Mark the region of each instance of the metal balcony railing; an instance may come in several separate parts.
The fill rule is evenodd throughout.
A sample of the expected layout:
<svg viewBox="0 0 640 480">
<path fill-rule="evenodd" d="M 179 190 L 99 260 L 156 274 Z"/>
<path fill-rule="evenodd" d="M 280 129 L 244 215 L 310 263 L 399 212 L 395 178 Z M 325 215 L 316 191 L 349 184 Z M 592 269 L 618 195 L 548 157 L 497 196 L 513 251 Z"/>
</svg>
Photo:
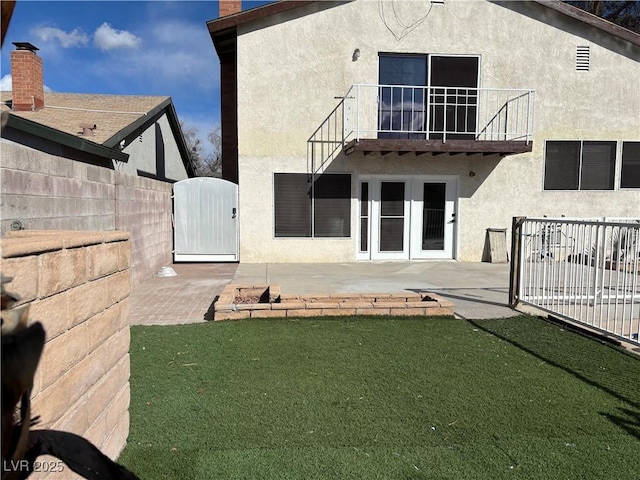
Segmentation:
<svg viewBox="0 0 640 480">
<path fill-rule="evenodd" d="M 364 139 L 407 139 L 442 140 L 505 141 L 522 141 L 529 144 L 532 136 L 534 91 L 529 89 L 503 89 L 489 88 L 354 84 L 309 139 L 309 161 L 316 167 L 332 159 L 348 141 Z"/>
</svg>

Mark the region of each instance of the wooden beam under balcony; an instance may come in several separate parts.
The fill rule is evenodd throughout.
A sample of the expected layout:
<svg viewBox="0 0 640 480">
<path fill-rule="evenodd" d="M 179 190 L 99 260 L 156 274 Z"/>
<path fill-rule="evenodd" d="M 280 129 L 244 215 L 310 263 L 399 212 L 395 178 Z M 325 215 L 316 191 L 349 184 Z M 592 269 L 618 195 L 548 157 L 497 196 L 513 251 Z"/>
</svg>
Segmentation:
<svg viewBox="0 0 640 480">
<path fill-rule="evenodd" d="M 344 150 L 346 155 L 361 151 L 366 155 L 378 154 L 383 155 L 394 153 L 402 156 L 413 152 L 416 156 L 429 153 L 433 156 L 443 154 L 455 155 L 460 154 L 471 155 L 475 154 L 504 156 L 532 152 L 532 142 L 516 141 L 453 140 L 443 141 L 439 140 L 395 139 L 362 139 L 353 140 L 346 145 Z"/>
</svg>

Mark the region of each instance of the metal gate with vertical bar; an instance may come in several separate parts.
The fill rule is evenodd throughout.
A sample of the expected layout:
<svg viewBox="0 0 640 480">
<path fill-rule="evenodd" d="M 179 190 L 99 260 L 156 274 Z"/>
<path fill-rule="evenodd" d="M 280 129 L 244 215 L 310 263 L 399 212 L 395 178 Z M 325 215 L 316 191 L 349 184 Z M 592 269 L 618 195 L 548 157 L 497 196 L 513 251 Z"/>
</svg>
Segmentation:
<svg viewBox="0 0 640 480">
<path fill-rule="evenodd" d="M 238 200 L 238 186 L 231 182 L 218 178 L 200 177 L 183 180 L 174 184 L 174 261 L 200 262 L 231 261 L 239 261 Z"/>
<path fill-rule="evenodd" d="M 577 219 L 515 218 L 513 224 L 510 301 L 512 305 L 521 302 L 633 343 L 640 345 L 640 222 L 631 220 L 623 222 L 595 221 Z"/>
</svg>

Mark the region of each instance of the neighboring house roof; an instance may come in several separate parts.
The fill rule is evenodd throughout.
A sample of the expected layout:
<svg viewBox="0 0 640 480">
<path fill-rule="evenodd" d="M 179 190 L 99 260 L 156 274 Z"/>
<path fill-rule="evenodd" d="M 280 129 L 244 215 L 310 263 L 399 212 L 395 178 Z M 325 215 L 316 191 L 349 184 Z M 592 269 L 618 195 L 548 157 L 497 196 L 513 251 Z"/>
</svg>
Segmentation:
<svg viewBox="0 0 640 480">
<path fill-rule="evenodd" d="M 166 113 L 188 175 L 193 176 L 194 172 L 183 135 L 170 97 L 162 96 L 147 96 L 84 94 L 49 92 L 44 93 L 44 107 L 35 111 L 14 111 L 10 108 L 12 92 L 0 92 L 0 110 L 9 112 L 8 125 L 84 151 L 90 151 L 100 156 L 105 156 L 122 161 L 127 161 L 128 155 L 117 149 L 119 142 L 136 130 L 144 129 L 162 113 Z M 96 126 L 91 135 L 83 135 L 82 124 Z"/>
<path fill-rule="evenodd" d="M 323 0 L 282 0 L 269 4 L 206 22 L 214 43 L 219 34 L 235 31 L 236 27 L 266 17 L 274 15 L 310 4 L 321 2 Z M 534 2 L 582 22 L 640 47 L 640 34 L 634 32 L 604 19 L 558 0 L 531 0 Z"/>
</svg>

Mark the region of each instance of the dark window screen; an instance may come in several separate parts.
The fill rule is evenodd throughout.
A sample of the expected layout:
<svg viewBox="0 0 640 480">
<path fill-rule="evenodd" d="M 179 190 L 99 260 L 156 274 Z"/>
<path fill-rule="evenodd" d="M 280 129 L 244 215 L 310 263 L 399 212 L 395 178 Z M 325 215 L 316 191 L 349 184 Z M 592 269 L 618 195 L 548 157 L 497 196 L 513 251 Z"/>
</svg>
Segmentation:
<svg viewBox="0 0 640 480">
<path fill-rule="evenodd" d="M 275 237 L 311 237 L 311 185 L 309 175 L 297 173 L 276 173 L 274 176 L 274 200 L 275 222 Z"/>
<path fill-rule="evenodd" d="M 623 142 L 622 157 L 621 188 L 640 188 L 640 142 Z"/>
<path fill-rule="evenodd" d="M 312 237 L 312 208 L 313 215 L 314 237 L 350 237 L 351 178 L 350 174 L 323 174 L 316 177 L 312 193 L 311 176 L 303 173 L 275 173 L 274 181 L 275 237 Z"/>
<path fill-rule="evenodd" d="M 314 186 L 314 237 L 350 237 L 351 178 L 350 174 L 323 174 L 316 178 Z"/>
<path fill-rule="evenodd" d="M 579 177 L 580 165 L 580 141 L 547 141 L 546 146 L 545 169 L 544 190 L 577 190 Z"/>
<path fill-rule="evenodd" d="M 606 141 L 584 141 L 582 148 L 582 160 L 580 190 L 610 190 L 614 188 L 616 142 Z"/>
<path fill-rule="evenodd" d="M 431 86 L 458 87 L 471 87 L 476 88 L 478 80 L 478 63 L 479 59 L 476 57 L 454 57 L 432 56 L 431 61 Z"/>
</svg>

